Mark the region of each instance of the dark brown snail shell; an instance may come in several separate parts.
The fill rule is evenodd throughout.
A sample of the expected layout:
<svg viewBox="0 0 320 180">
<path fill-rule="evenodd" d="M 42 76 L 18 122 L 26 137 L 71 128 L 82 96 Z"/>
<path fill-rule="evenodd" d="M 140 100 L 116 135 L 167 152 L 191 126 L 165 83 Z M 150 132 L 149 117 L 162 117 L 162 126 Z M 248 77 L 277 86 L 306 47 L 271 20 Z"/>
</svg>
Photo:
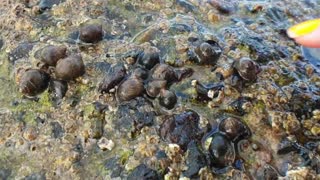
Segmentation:
<svg viewBox="0 0 320 180">
<path fill-rule="evenodd" d="M 80 28 L 80 32 L 79 39 L 84 42 L 89 43 L 95 43 L 101 40 L 102 40 L 103 36 L 103 32 L 102 25 L 92 24 L 88 25 L 86 25 Z"/>
<path fill-rule="evenodd" d="M 148 70 L 147 70 L 143 68 L 136 68 L 133 73 L 133 75 L 141 78 L 145 80 L 146 79 L 148 78 Z"/>
<path fill-rule="evenodd" d="M 240 60 L 235 63 L 235 69 L 236 69 L 238 73 L 241 77 L 242 78 L 247 81 L 255 81 L 257 79 L 257 75 L 260 71 L 260 68 L 258 64 L 252 60 L 248 58 L 241 58 Z"/>
<path fill-rule="evenodd" d="M 166 80 L 169 84 L 173 82 L 177 81 L 177 79 L 174 68 L 166 64 L 157 64 L 152 71 L 152 78 L 155 79 L 159 79 Z"/>
<path fill-rule="evenodd" d="M 63 59 L 59 60 L 56 66 L 55 73 L 57 79 L 66 81 L 73 80 L 81 76 L 85 73 L 85 68 L 84 64 L 80 55 L 73 55 Z"/>
<path fill-rule="evenodd" d="M 45 72 L 41 70 L 33 69 L 29 69 L 22 75 L 19 81 L 19 91 L 24 94 L 28 96 L 35 96 L 41 93 L 46 90 L 49 84 L 50 80 L 50 75 Z"/>
<path fill-rule="evenodd" d="M 195 50 L 196 55 L 197 53 L 198 59 L 198 64 L 203 65 L 215 65 L 219 58 L 222 53 L 222 50 L 220 46 L 214 41 L 210 40 L 205 42 L 204 42 L 197 46 Z"/>
<path fill-rule="evenodd" d="M 143 80 L 137 77 L 130 77 L 130 78 L 125 80 L 120 84 L 118 89 L 117 90 L 117 96 L 120 102 L 121 101 L 128 101 L 133 99 L 137 97 L 142 95 L 144 91 Z"/>
<path fill-rule="evenodd" d="M 224 133 L 225 133 L 228 138 L 232 141 L 240 141 L 238 140 L 249 138 L 251 134 L 250 130 L 241 120 L 231 117 L 229 117 L 222 120 L 219 125 L 219 130 Z"/>
<path fill-rule="evenodd" d="M 153 80 L 149 82 L 148 83 L 146 88 L 146 92 L 150 97 L 154 97 L 153 98 L 158 96 L 161 90 L 162 89 L 166 88 L 167 82 L 164 80 Z"/>
<path fill-rule="evenodd" d="M 235 158 L 235 152 L 233 144 L 229 141 L 227 137 L 219 133 L 215 133 L 208 137 L 206 141 L 210 140 L 209 148 L 208 150 L 211 162 L 211 165 L 216 168 L 223 168 L 229 166 L 234 162 Z"/>
<path fill-rule="evenodd" d="M 67 48 L 64 46 L 53 46 L 49 45 L 51 46 L 47 46 L 41 49 L 36 52 L 36 58 L 38 58 L 44 63 L 50 66 L 55 66 L 58 61 L 59 60 L 66 57 L 66 52 Z"/>
<path fill-rule="evenodd" d="M 171 91 L 163 89 L 160 94 L 159 100 L 159 104 L 167 109 L 173 109 L 175 105 L 177 102 L 177 97 L 175 93 Z"/>
<path fill-rule="evenodd" d="M 142 52 L 138 55 L 137 60 L 138 64 L 139 64 L 145 68 L 149 70 L 153 68 L 154 66 L 160 62 L 160 56 L 158 52 L 152 52 L 144 51 Z"/>
</svg>

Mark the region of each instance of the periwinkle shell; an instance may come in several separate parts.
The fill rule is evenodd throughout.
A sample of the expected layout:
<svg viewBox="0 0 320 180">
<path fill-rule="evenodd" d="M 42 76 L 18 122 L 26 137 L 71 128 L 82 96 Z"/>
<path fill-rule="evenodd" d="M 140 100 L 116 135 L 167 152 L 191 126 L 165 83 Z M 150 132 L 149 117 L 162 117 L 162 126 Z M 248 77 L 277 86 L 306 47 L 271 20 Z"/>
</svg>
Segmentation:
<svg viewBox="0 0 320 180">
<path fill-rule="evenodd" d="M 162 89 L 160 95 L 159 100 L 159 104 L 167 109 L 173 109 L 175 105 L 177 102 L 177 97 L 175 93 L 171 91 Z"/>
<path fill-rule="evenodd" d="M 211 161 L 212 166 L 216 168 L 223 168 L 229 166 L 234 162 L 235 158 L 235 152 L 233 144 L 229 141 L 227 137 L 219 133 L 214 133 L 206 139 L 207 143 L 210 143 L 208 148 L 209 154 Z"/>
<path fill-rule="evenodd" d="M 251 134 L 249 127 L 246 125 L 240 120 L 233 117 L 229 117 L 224 119 L 219 123 L 219 130 L 225 134 L 231 141 L 237 141 L 243 139 L 249 138 Z"/>
<path fill-rule="evenodd" d="M 56 78 L 60 80 L 64 80 L 66 81 L 73 80 L 81 76 L 85 73 L 85 68 L 84 64 L 80 55 L 73 55 L 63 59 L 59 60 L 57 63 L 55 71 Z"/>
<path fill-rule="evenodd" d="M 161 90 L 162 89 L 166 88 L 167 82 L 164 80 L 151 80 L 153 81 L 149 81 L 146 88 L 146 92 L 149 96 L 154 98 L 158 96 Z"/>
<path fill-rule="evenodd" d="M 158 52 L 154 52 L 145 51 L 141 52 L 138 56 L 137 59 L 138 64 L 139 64 L 145 68 L 149 70 L 153 68 L 154 66 L 160 62 L 160 56 Z"/>
<path fill-rule="evenodd" d="M 133 99 L 137 97 L 142 95 L 144 91 L 143 80 L 137 77 L 130 77 L 122 82 L 117 90 L 117 96 L 120 102 L 121 101 L 128 101 Z"/>
<path fill-rule="evenodd" d="M 222 50 L 220 46 L 214 41 L 210 40 L 205 42 L 204 42 L 199 45 L 195 48 L 195 53 L 197 54 L 198 58 L 198 64 L 203 65 L 215 65 L 219 58 L 222 53 Z"/>
<path fill-rule="evenodd" d="M 255 81 L 257 79 L 257 75 L 260 71 L 260 68 L 258 64 L 252 60 L 248 58 L 241 58 L 240 60 L 235 63 L 235 69 L 236 69 L 238 73 L 241 77 L 242 78 L 247 81 Z"/>
<path fill-rule="evenodd" d="M 166 64 L 157 64 L 152 70 L 152 78 L 155 79 L 159 79 L 166 80 L 169 84 L 173 82 L 177 81 L 177 79 L 174 68 Z"/>
<path fill-rule="evenodd" d="M 103 38 L 103 32 L 102 25 L 94 24 L 88 24 L 90 25 L 85 25 L 80 28 L 80 32 L 79 39 L 84 42 L 89 43 L 95 43 L 102 40 Z"/>
<path fill-rule="evenodd" d="M 50 80 L 50 75 L 45 72 L 41 70 L 33 69 L 29 69 L 22 75 L 19 81 L 19 91 L 24 94 L 28 96 L 35 96 L 41 93 L 46 90 L 49 84 Z"/>
<path fill-rule="evenodd" d="M 58 61 L 59 60 L 66 57 L 66 52 L 67 48 L 64 46 L 55 46 L 49 45 L 37 51 L 35 56 L 41 60 L 44 63 L 50 66 L 55 66 Z"/>
</svg>

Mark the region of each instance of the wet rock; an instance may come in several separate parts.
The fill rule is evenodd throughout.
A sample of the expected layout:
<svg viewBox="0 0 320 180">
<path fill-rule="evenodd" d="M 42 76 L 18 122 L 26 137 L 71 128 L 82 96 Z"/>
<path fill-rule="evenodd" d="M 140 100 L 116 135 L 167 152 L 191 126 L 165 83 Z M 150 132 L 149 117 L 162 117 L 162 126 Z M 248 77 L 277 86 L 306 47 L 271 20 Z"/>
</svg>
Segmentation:
<svg viewBox="0 0 320 180">
<path fill-rule="evenodd" d="M 186 150 L 188 143 L 193 140 L 197 140 L 199 137 L 200 130 L 199 125 L 200 116 L 194 111 L 190 110 L 187 111 L 185 111 L 180 114 L 173 116 L 166 117 L 166 119 L 161 125 L 159 130 L 160 136 L 163 140 L 167 141 L 170 143 L 174 143 L 179 145 L 182 149 Z"/>
<path fill-rule="evenodd" d="M 206 161 L 205 156 L 198 146 L 197 146 L 196 142 L 193 141 L 189 143 L 187 153 L 186 163 L 188 167 L 188 169 L 187 170 L 183 172 L 183 175 L 189 178 L 196 178 L 200 169 L 206 166 Z"/>
<path fill-rule="evenodd" d="M 215 133 L 205 139 L 205 144 L 208 144 L 208 150 L 212 166 L 216 168 L 223 168 L 232 165 L 235 159 L 235 151 L 233 145 L 228 139 L 227 137 L 219 133 Z"/>
<path fill-rule="evenodd" d="M 84 42 L 89 43 L 95 43 L 102 40 L 103 38 L 103 34 L 102 25 L 92 24 L 88 25 L 84 25 L 84 26 L 80 28 L 80 32 L 79 39 Z"/>
<path fill-rule="evenodd" d="M 0 179 L 6 180 L 9 179 L 10 176 L 12 172 L 13 171 L 9 169 L 5 169 L 1 168 L 0 171 Z"/>
<path fill-rule="evenodd" d="M 144 91 L 144 87 L 142 79 L 141 79 L 137 77 L 130 77 L 129 79 L 125 80 L 120 84 L 118 89 L 117 90 L 117 96 L 120 101 L 128 101 L 142 95 Z"/>
<path fill-rule="evenodd" d="M 188 33 L 192 31 L 192 27 L 190 25 L 179 23 L 174 23 L 171 25 L 170 26 L 169 32 L 173 34 L 184 33 Z"/>
<path fill-rule="evenodd" d="M 49 45 L 51 46 L 47 46 L 35 52 L 35 57 L 39 59 L 44 63 L 50 66 L 55 66 L 58 61 L 59 60 L 66 57 L 66 50 L 67 50 L 65 46 L 53 46 Z"/>
<path fill-rule="evenodd" d="M 197 56 L 197 62 L 195 63 L 202 65 L 215 65 L 219 58 L 222 53 L 222 49 L 221 48 L 218 44 L 217 42 L 210 40 L 207 41 L 202 43 L 196 47 L 195 52 Z"/>
<path fill-rule="evenodd" d="M 234 13 L 237 9 L 237 2 L 235 1 L 218 0 L 217 0 L 209 0 L 208 3 L 217 9 L 220 13 L 230 15 L 228 14 Z"/>
<path fill-rule="evenodd" d="M 40 172 L 38 173 L 34 173 L 25 177 L 24 180 L 46 180 L 46 177 L 45 172 Z"/>
<path fill-rule="evenodd" d="M 110 68 L 110 69 L 105 76 L 103 80 L 99 85 L 99 87 L 98 89 L 100 93 L 107 93 L 117 85 L 124 79 L 126 75 L 126 71 L 124 66 L 122 65 L 124 64 L 116 64 L 116 65 Z"/>
<path fill-rule="evenodd" d="M 2 47 L 3 47 L 4 43 L 2 39 L 0 39 L 0 51 Z"/>
<path fill-rule="evenodd" d="M 281 8 L 275 7 L 271 7 L 266 10 L 266 17 L 268 17 L 272 23 L 278 26 L 282 26 L 286 24 L 284 23 L 287 23 L 288 18 L 285 12 L 280 9 Z"/>
<path fill-rule="evenodd" d="M 113 141 L 111 140 L 106 139 L 108 138 L 102 137 L 97 143 L 98 147 L 103 150 L 111 150 L 113 149 L 115 145 Z"/>
<path fill-rule="evenodd" d="M 57 104 L 60 104 L 68 89 L 68 83 L 65 81 L 57 80 L 53 80 L 50 82 L 49 91 L 50 91 L 54 101 L 56 101 Z"/>
<path fill-rule="evenodd" d="M 90 131 L 89 135 L 90 137 L 95 139 L 99 139 L 103 136 L 104 130 L 104 120 L 101 116 L 95 115 L 92 116 L 94 117 L 91 117 L 90 121 L 92 122 L 90 126 Z"/>
<path fill-rule="evenodd" d="M 111 68 L 111 64 L 106 62 L 93 62 L 95 63 L 90 63 L 86 66 L 93 69 L 95 69 L 93 70 L 97 72 L 97 74 L 102 74 L 106 75 L 110 69 Z"/>
<path fill-rule="evenodd" d="M 177 5 L 185 9 L 186 12 L 192 12 L 196 10 L 196 7 L 191 3 L 187 0 L 176 0 Z"/>
<path fill-rule="evenodd" d="M 149 70 L 153 68 L 154 66 L 160 62 L 160 56 L 158 52 L 154 52 L 145 51 L 141 52 L 138 56 L 137 59 L 138 64 L 139 64 L 145 68 Z"/>
<path fill-rule="evenodd" d="M 233 142 L 249 138 L 251 134 L 249 127 L 246 125 L 240 120 L 232 117 L 230 117 L 223 119 L 219 124 L 219 130 L 224 133 L 225 133 L 228 138 Z"/>
<path fill-rule="evenodd" d="M 66 81 L 73 80 L 81 76 L 85 73 L 85 67 L 81 56 L 79 55 L 73 55 L 63 59 L 59 60 L 56 66 L 55 74 L 57 79 Z"/>
<path fill-rule="evenodd" d="M 292 152 L 296 152 L 298 151 L 296 147 L 293 145 L 295 144 L 289 141 L 284 139 L 285 140 L 282 140 L 279 144 L 278 143 L 277 154 L 282 155 L 288 154 L 288 153 Z"/>
<path fill-rule="evenodd" d="M 120 176 L 124 168 L 121 166 L 120 166 L 118 162 L 119 162 L 119 159 L 118 159 L 114 157 L 112 158 L 107 159 L 105 165 L 104 165 L 106 169 L 107 169 L 112 171 L 111 178 L 115 178 Z"/>
<path fill-rule="evenodd" d="M 19 91 L 24 94 L 28 96 L 35 96 L 41 93 L 46 90 L 49 84 L 50 80 L 50 76 L 46 72 L 39 70 L 35 69 L 31 69 L 24 72 L 19 81 Z"/>
<path fill-rule="evenodd" d="M 39 5 L 41 11 L 45 11 L 45 10 L 50 9 L 54 6 L 52 5 L 56 5 L 61 4 L 59 3 L 66 1 L 64 0 L 40 0 Z"/>
<path fill-rule="evenodd" d="M 269 165 L 266 165 L 263 170 L 263 178 L 267 180 L 278 180 L 279 178 L 279 176 L 277 172 L 274 168 Z"/>
<path fill-rule="evenodd" d="M 13 63 L 18 60 L 22 58 L 27 58 L 29 57 L 29 53 L 33 48 L 34 45 L 31 43 L 25 42 L 20 44 L 8 54 L 9 61 Z"/>
<path fill-rule="evenodd" d="M 60 124 L 59 122 L 51 122 L 50 124 L 52 128 L 52 136 L 55 138 L 59 138 L 63 137 L 64 133 L 65 132 L 63 128 Z"/>
<path fill-rule="evenodd" d="M 144 127 L 146 126 L 150 126 L 153 125 L 155 116 L 155 113 L 153 112 L 137 112 L 136 117 L 137 118 L 133 118 L 134 124 L 135 129 L 139 131 L 140 130 Z"/>
<path fill-rule="evenodd" d="M 138 180 L 136 179 L 145 180 L 158 180 L 160 178 L 157 172 L 158 171 L 152 170 L 154 169 L 148 168 L 145 164 L 141 164 L 135 168 L 128 176 L 127 179 L 130 180 Z"/>
<path fill-rule="evenodd" d="M 275 60 L 279 58 L 279 55 L 275 52 L 274 48 L 268 45 L 265 40 L 261 37 L 244 35 L 239 38 L 239 41 L 241 45 L 249 48 L 250 52 L 250 57 L 260 63 L 266 63 L 272 60 Z"/>
<path fill-rule="evenodd" d="M 175 93 L 171 91 L 167 90 L 161 90 L 161 91 L 159 99 L 159 104 L 167 109 L 173 109 L 175 105 L 177 102 L 177 97 Z"/>
</svg>

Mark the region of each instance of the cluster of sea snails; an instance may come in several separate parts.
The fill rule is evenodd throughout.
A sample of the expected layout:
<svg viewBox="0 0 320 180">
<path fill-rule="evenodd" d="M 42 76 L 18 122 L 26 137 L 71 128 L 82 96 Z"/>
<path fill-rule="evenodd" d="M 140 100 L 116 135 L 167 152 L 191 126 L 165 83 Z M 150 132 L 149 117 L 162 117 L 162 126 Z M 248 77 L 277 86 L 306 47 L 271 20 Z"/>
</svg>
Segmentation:
<svg viewBox="0 0 320 180">
<path fill-rule="evenodd" d="M 237 143 L 242 140 L 247 139 L 251 136 L 251 132 L 248 126 L 238 118 L 232 117 L 226 117 L 220 121 L 218 125 L 207 133 L 206 130 L 201 129 L 199 125 L 200 117 L 194 110 L 187 110 L 179 114 L 164 117 L 164 120 L 160 127 L 159 132 L 161 138 L 168 143 L 178 144 L 184 152 L 185 151 L 190 150 L 190 143 L 202 144 L 202 148 L 198 150 L 201 155 L 196 159 L 203 159 L 201 163 L 207 165 L 212 168 L 213 171 L 219 174 L 227 171 L 228 168 L 235 166 L 236 155 L 238 154 Z M 196 175 L 201 167 L 199 167 L 191 177 Z"/>
<path fill-rule="evenodd" d="M 224 94 L 223 93 L 225 86 L 229 86 L 234 88 L 241 92 L 242 89 L 248 84 L 255 82 L 258 77 L 258 75 L 261 70 L 259 65 L 254 61 L 249 58 L 244 57 L 238 60 L 234 61 L 229 70 L 232 72 L 227 72 L 228 76 L 221 75 L 220 82 L 206 85 L 201 83 L 196 80 L 192 81 L 192 85 L 195 89 L 197 93 L 197 95 L 196 99 L 202 101 L 211 101 L 213 100 L 219 102 L 223 99 Z"/>
<path fill-rule="evenodd" d="M 25 95 L 29 97 L 33 97 L 45 91 L 49 86 L 52 93 L 53 91 L 55 99 L 62 99 L 67 91 L 68 87 L 68 81 L 72 81 L 83 75 L 85 72 L 85 67 L 84 63 L 80 54 L 75 54 L 67 55 L 67 49 L 65 45 L 56 46 L 52 45 L 48 45 L 40 49 L 35 52 L 35 58 L 40 60 L 41 67 L 38 69 L 20 69 L 18 72 L 17 81 L 19 85 L 19 91 Z M 104 34 L 101 25 L 90 24 L 81 27 L 79 31 L 79 40 L 85 43 L 95 43 L 102 40 Z"/>
<path fill-rule="evenodd" d="M 50 68 L 30 69 L 25 70 L 20 77 L 17 78 L 19 85 L 19 91 L 25 95 L 31 97 L 35 96 L 45 91 L 50 84 L 50 90 L 54 92 L 56 98 L 61 99 L 65 94 L 68 88 L 67 82 L 75 79 L 81 76 L 85 73 L 85 68 L 84 64 L 80 55 L 71 55 L 67 57 L 66 51 L 66 47 L 62 46 L 50 46 L 52 45 L 44 47 L 36 52 L 36 57 L 38 57 L 45 66 L 50 67 L 54 67 L 54 74 L 49 71 Z"/>
<path fill-rule="evenodd" d="M 173 109 L 177 101 L 177 98 L 174 92 L 169 89 L 172 84 L 181 80 L 186 77 L 192 75 L 192 69 L 188 68 L 175 68 L 169 65 L 161 63 L 160 62 L 159 52 L 155 51 L 147 50 L 143 50 L 145 51 L 140 51 L 134 55 L 130 55 L 130 57 L 125 57 L 132 59 L 131 66 L 129 69 L 126 69 L 123 63 L 119 63 L 111 67 L 110 69 L 100 84 L 98 89 L 100 93 L 111 93 L 115 94 L 118 101 L 123 102 L 129 101 L 137 97 L 145 95 L 146 98 L 155 99 L 159 102 L 159 104 L 167 109 Z"/>
</svg>

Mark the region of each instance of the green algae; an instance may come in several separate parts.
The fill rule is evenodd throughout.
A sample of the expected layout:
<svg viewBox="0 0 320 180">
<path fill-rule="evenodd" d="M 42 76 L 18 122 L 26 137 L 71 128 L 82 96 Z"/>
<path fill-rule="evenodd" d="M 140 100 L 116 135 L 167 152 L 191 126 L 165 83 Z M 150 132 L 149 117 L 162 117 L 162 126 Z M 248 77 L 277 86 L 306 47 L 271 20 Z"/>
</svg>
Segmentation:
<svg viewBox="0 0 320 180">
<path fill-rule="evenodd" d="M 119 162 L 120 164 L 125 165 L 126 163 L 129 159 L 129 157 L 133 155 L 133 151 L 129 150 L 121 150 L 119 153 L 120 157 Z"/>
</svg>

